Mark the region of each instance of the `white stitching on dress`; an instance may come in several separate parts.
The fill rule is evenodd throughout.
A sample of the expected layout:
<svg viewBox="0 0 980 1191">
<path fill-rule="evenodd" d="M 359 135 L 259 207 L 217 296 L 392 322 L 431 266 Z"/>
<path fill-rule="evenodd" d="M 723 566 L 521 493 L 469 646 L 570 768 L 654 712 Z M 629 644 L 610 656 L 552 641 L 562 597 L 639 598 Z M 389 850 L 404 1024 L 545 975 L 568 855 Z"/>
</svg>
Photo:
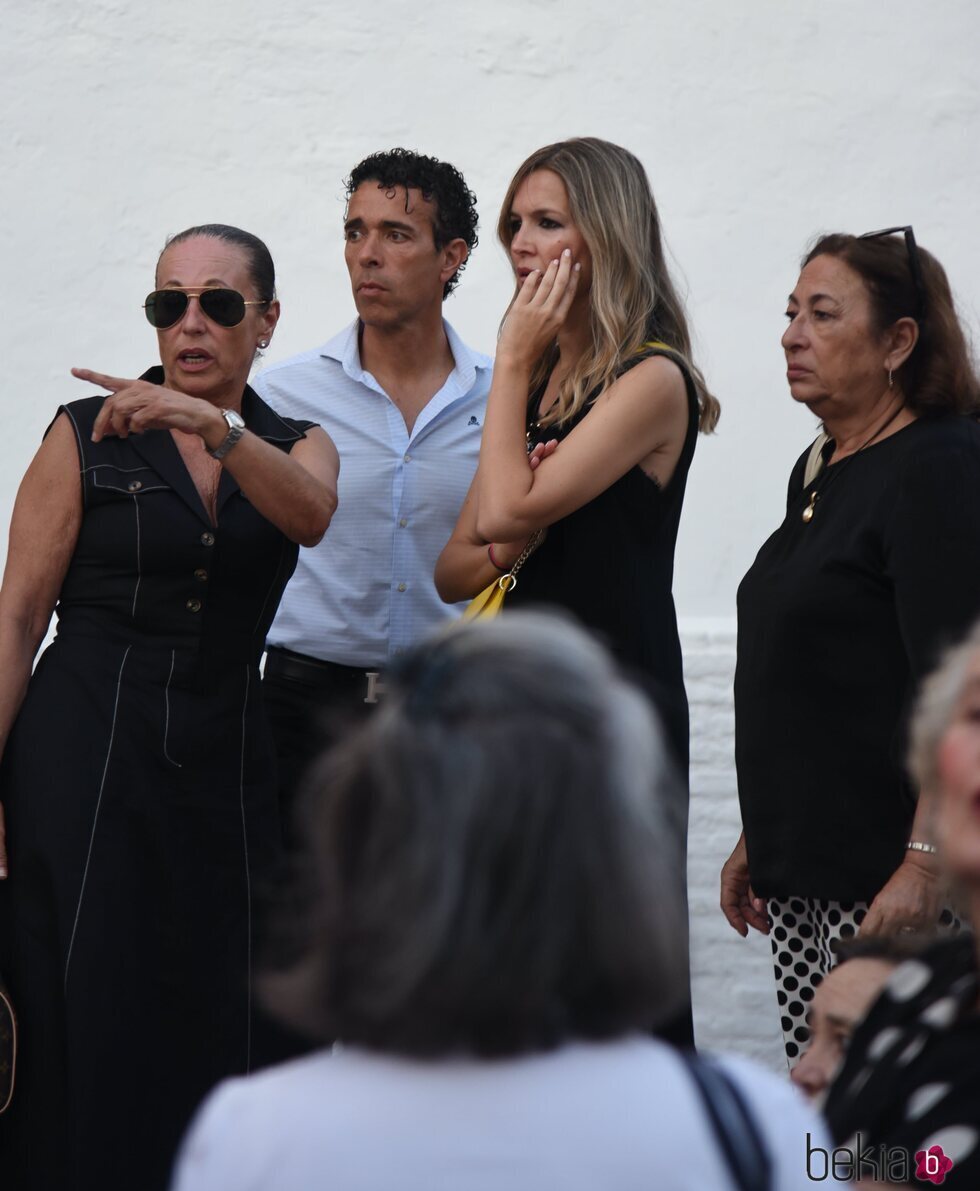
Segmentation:
<svg viewBox="0 0 980 1191">
<path fill-rule="evenodd" d="M 165 729 L 163 743 L 163 752 L 165 759 L 176 767 L 181 768 L 183 763 L 178 763 L 169 755 L 168 748 L 168 743 L 170 716 L 169 690 L 175 666 L 175 650 L 172 650 L 172 657 L 171 666 L 165 690 Z"/>
<path fill-rule="evenodd" d="M 112 753 L 123 673 L 131 646 L 127 646 L 123 656 L 118 675 L 112 722 L 104 767 L 99 789 L 86 858 L 65 966 L 64 986 L 66 993 L 70 965 L 89 868 L 101 804 Z"/>
<path fill-rule="evenodd" d="M 78 424 L 71 410 L 66 405 L 59 407 L 59 413 L 63 410 L 71 422 L 76 438 L 76 445 L 79 457 L 80 475 L 83 509 L 87 509 L 88 505 L 86 486 L 84 480 L 84 475 L 88 469 L 83 466 L 85 458 L 82 439 Z"/>
<path fill-rule="evenodd" d="M 126 468 L 110 463 L 96 463 L 82 469 L 85 473 L 105 468 L 125 474 L 129 474 L 142 471 L 151 471 L 152 469 L 145 465 L 132 468 Z"/>
<path fill-rule="evenodd" d="M 103 491 L 123 493 L 127 495 L 136 495 L 127 487 L 125 488 L 114 484 L 100 483 L 97 477 L 93 481 L 93 486 Z M 140 489 L 139 495 L 142 496 L 148 493 L 162 491 L 172 491 L 167 485 L 157 485 L 152 487 L 144 487 Z"/>
<path fill-rule="evenodd" d="M 87 475 L 91 473 L 94 487 L 107 491 L 124 492 L 128 495 L 133 494 L 128 485 L 124 488 L 120 484 L 100 480 L 98 472 L 108 469 L 112 474 L 127 475 L 143 472 L 149 472 L 154 475 L 158 482 L 152 485 L 142 485 L 138 490 L 140 495 L 158 491 L 171 491 L 170 486 L 159 481 L 152 469 L 146 466 L 131 468 L 123 468 L 114 464 L 96 463 L 82 469 L 82 474 Z"/>
<path fill-rule="evenodd" d="M 287 549 L 287 541 L 283 535 L 280 545 L 280 554 L 276 570 L 268 588 L 253 628 L 253 633 L 257 630 L 262 621 L 265 611 L 265 609 L 268 605 L 270 598 L 280 579 L 284 564 L 284 556 Z"/>
<path fill-rule="evenodd" d="M 247 904 L 247 1019 L 246 1042 L 246 1075 L 251 1071 L 251 1024 L 252 1002 L 252 921 L 250 872 L 248 848 L 248 839 L 244 799 L 245 744 L 246 740 L 246 716 L 250 685 L 250 670 L 247 664 L 245 670 L 246 680 L 241 722 L 242 726 L 240 774 L 240 807 L 242 824 Z"/>
<path fill-rule="evenodd" d="M 134 494 L 133 499 L 136 516 L 136 566 L 137 576 L 132 605 L 131 616 L 135 619 L 136 611 L 136 604 L 141 581 L 141 548 L 140 525 L 139 502 Z"/>
<path fill-rule="evenodd" d="M 280 425 L 286 430 L 289 437 L 278 438 L 271 433 L 260 435 L 265 441 L 272 442 L 290 442 L 294 443 L 303 439 L 306 437 L 306 432 L 298 430 L 266 403 L 262 403 L 266 404 L 266 408 L 276 419 Z"/>
</svg>

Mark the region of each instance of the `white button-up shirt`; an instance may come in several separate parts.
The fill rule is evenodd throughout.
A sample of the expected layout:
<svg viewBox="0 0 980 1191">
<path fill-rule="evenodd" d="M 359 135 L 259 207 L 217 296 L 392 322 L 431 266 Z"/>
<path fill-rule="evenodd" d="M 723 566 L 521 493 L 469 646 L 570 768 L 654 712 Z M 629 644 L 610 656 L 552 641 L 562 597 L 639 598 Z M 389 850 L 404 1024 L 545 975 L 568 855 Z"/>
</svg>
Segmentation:
<svg viewBox="0 0 980 1191">
<path fill-rule="evenodd" d="M 380 667 L 464 607 L 443 604 L 434 587 L 434 566 L 452 531 L 476 467 L 491 371 L 491 359 L 467 348 L 448 324 L 444 324 L 455 366 L 442 387 L 421 410 L 410 435 L 402 415 L 372 375 L 361 368 L 357 321 L 325 345 L 268 368 L 250 383 L 279 414 L 318 422 L 335 442 L 341 461 L 337 508 L 326 536 L 316 548 L 302 549 L 267 642 L 324 660 L 367 669 Z"/>
</svg>

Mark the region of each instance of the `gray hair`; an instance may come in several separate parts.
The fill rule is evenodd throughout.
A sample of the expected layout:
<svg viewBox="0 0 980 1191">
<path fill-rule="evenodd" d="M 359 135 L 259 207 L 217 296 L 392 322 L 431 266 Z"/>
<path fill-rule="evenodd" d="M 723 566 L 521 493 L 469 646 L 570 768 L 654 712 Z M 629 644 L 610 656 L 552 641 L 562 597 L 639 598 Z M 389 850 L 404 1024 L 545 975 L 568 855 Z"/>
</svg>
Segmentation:
<svg viewBox="0 0 980 1191">
<path fill-rule="evenodd" d="M 288 1022 L 318 1037 L 336 1037 L 400 1053 L 439 1054 L 460 1048 L 482 1054 L 513 1054 L 558 1044 L 565 1037 L 603 1037 L 662 1024 L 686 998 L 686 948 L 681 800 L 658 723 L 644 695 L 620 676 L 605 651 L 566 618 L 515 612 L 493 621 L 454 626 L 411 653 L 391 674 L 384 703 L 362 733 L 321 764 L 308 791 L 306 838 L 310 841 L 301 906 L 303 922 L 294 961 L 265 980 L 270 1003 Z"/>
<path fill-rule="evenodd" d="M 936 668 L 923 683 L 914 708 L 910 729 L 910 741 L 908 753 L 908 766 L 913 778 L 921 791 L 935 791 L 938 787 L 937 756 L 940 743 L 953 718 L 963 688 L 970 662 L 980 646 L 980 621 L 977 621 L 961 641 L 946 651 Z"/>
</svg>

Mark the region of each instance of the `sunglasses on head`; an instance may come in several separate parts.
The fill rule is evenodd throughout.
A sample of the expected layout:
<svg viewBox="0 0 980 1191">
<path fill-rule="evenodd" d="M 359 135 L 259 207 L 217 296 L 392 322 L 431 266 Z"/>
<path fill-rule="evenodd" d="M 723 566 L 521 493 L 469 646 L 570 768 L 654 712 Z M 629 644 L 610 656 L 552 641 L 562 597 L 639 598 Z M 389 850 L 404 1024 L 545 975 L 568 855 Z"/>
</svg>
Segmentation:
<svg viewBox="0 0 980 1191">
<path fill-rule="evenodd" d="M 192 297 L 196 297 L 204 314 L 211 320 L 223 327 L 234 327 L 241 323 L 249 306 L 267 306 L 267 301 L 247 301 L 239 291 L 223 288 L 209 288 L 192 295 L 180 289 L 162 289 L 151 292 L 144 303 L 144 309 L 148 322 L 157 329 L 166 329 L 176 324 L 184 315 Z"/>
<path fill-rule="evenodd" d="M 875 239 L 898 234 L 904 235 L 909 264 L 909 268 L 916 293 L 917 305 L 916 315 L 920 318 L 925 314 L 925 290 L 921 267 L 920 257 L 912 225 L 892 227 L 862 234 L 858 239 Z"/>
</svg>

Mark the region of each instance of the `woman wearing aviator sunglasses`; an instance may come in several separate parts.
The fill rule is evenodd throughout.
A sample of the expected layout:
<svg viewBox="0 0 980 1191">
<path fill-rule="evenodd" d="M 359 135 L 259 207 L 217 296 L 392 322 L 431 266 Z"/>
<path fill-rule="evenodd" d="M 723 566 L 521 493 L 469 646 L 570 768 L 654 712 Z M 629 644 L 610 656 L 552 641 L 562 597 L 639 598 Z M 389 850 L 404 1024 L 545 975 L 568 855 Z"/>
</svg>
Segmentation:
<svg viewBox="0 0 980 1191">
<path fill-rule="evenodd" d="M 782 339 L 791 396 L 822 420 L 822 433 L 791 473 L 785 520 L 762 547 L 739 589 L 738 659 L 735 686 L 736 756 L 744 832 L 722 872 L 721 904 L 729 923 L 744 936 L 750 926 L 771 936 L 785 1049 L 791 1066 L 809 1042 L 805 1016 L 815 987 L 832 964 L 837 940 L 853 935 L 885 935 L 955 925 L 938 878 L 927 804 L 907 780 L 902 766 L 907 715 L 916 687 L 943 647 L 977 616 L 980 598 L 980 391 L 945 273 L 933 256 L 917 247 L 910 227 L 860 235 L 824 235 L 808 253 L 786 311 L 788 324 Z"/>
<path fill-rule="evenodd" d="M 257 666 L 268 627 L 301 545 L 320 540 L 336 504 L 337 453 L 322 429 L 278 417 L 246 384 L 256 349 L 267 345 L 279 316 L 272 261 L 263 242 L 237 229 L 211 224 L 174 236 L 161 255 L 145 314 L 157 330 L 162 365 L 131 381 L 76 368 L 74 374 L 112 391 L 62 406 L 24 480 L 17 499 L 0 602 L 0 793 L 6 813 L 10 876 L 0 886 L 0 964 L 21 1019 L 20 1066 L 12 1109 L 0 1120 L 2 1183 L 8 1189 L 164 1188 L 180 1134 L 199 1099 L 217 1079 L 262 1061 L 266 1034 L 252 1014 L 253 898 L 277 860 L 279 833 L 273 754 L 261 706 Z M 31 663 L 54 609 L 59 632 L 30 678 Z"/>
</svg>

